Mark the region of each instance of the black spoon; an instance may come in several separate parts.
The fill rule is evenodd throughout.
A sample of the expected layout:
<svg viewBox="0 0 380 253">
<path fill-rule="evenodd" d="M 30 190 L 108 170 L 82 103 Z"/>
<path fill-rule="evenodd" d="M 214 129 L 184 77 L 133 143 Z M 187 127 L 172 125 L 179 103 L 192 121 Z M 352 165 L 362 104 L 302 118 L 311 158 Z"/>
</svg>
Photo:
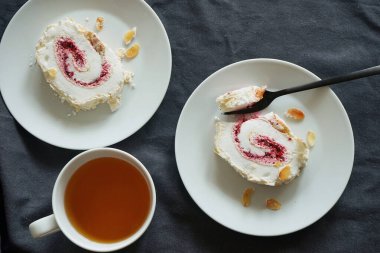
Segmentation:
<svg viewBox="0 0 380 253">
<path fill-rule="evenodd" d="M 316 88 L 330 85 L 348 81 L 370 76 L 380 74 L 380 65 L 361 70 L 338 76 L 318 81 L 299 86 L 294 87 L 281 90 L 275 92 L 266 90 L 261 100 L 253 105 L 247 108 L 235 111 L 224 112 L 225 115 L 236 114 L 240 114 L 251 113 L 259 111 L 269 106 L 273 100 L 281 96 L 302 91 L 308 90 Z"/>
</svg>

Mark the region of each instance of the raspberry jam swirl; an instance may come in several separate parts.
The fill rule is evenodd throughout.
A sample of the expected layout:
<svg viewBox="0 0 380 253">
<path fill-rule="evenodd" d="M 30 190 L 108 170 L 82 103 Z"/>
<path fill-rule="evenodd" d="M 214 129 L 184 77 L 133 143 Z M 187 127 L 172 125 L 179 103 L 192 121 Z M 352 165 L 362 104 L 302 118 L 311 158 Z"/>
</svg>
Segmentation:
<svg viewBox="0 0 380 253">
<path fill-rule="evenodd" d="M 84 72 L 89 71 L 87 60 L 86 52 L 82 50 L 76 45 L 75 41 L 68 37 L 58 37 L 55 43 L 55 54 L 59 68 L 67 80 L 76 85 L 83 87 L 89 88 L 93 88 L 98 86 L 105 82 L 110 78 L 111 72 L 111 65 L 107 61 L 103 55 L 101 55 L 102 62 L 101 65 L 101 71 L 98 77 L 93 80 L 88 82 L 80 80 L 75 76 L 75 72 Z"/>
<path fill-rule="evenodd" d="M 278 162 L 284 163 L 288 162 L 288 152 L 286 147 L 281 144 L 277 142 L 273 138 L 256 133 L 253 131 L 248 135 L 241 134 L 241 129 L 243 124 L 251 120 L 256 120 L 253 118 L 244 118 L 244 117 L 235 123 L 233 130 L 233 138 L 235 145 L 237 149 L 244 158 L 263 165 L 267 165 L 271 166 Z M 241 138 L 249 138 L 249 143 L 252 147 L 242 147 Z M 256 153 L 251 150 L 260 150 Z"/>
</svg>

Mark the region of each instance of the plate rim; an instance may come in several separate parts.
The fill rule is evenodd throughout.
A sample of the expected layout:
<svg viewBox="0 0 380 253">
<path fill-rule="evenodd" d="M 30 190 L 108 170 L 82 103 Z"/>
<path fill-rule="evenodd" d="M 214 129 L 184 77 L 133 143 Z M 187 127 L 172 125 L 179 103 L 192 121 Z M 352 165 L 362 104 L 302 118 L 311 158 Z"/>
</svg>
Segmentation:
<svg viewBox="0 0 380 253">
<path fill-rule="evenodd" d="M 352 144 L 351 148 L 352 156 L 350 159 L 350 165 L 351 163 L 349 174 L 347 180 L 342 188 L 338 193 L 338 196 L 334 203 L 323 212 L 315 217 L 318 217 L 313 221 L 286 232 L 266 234 L 254 233 L 249 233 L 245 231 L 240 231 L 237 229 L 222 223 L 221 221 L 217 220 L 208 213 L 205 210 L 198 202 L 191 191 L 187 190 L 189 186 L 184 181 L 184 176 L 179 168 L 177 150 L 179 145 L 177 139 L 179 128 L 183 123 L 183 114 L 189 105 L 189 101 L 198 93 L 199 89 L 213 77 L 221 72 L 238 65 L 255 62 L 272 63 L 284 65 L 300 70 L 309 75 L 317 80 L 322 80 L 317 75 L 305 68 L 293 63 L 287 61 L 271 58 L 253 58 L 232 63 L 217 70 L 202 81 L 193 91 L 186 101 L 181 111 L 181 113 L 177 123 L 175 135 L 175 157 L 178 171 L 182 182 L 191 198 L 196 204 L 206 215 L 219 224 L 233 231 L 252 236 L 267 237 L 278 236 L 290 234 L 301 230 L 312 225 L 328 213 L 336 204 L 341 197 L 346 188 L 351 177 L 354 163 L 355 149 L 355 142 L 352 127 L 346 110 L 338 97 L 330 87 L 326 87 L 333 98 L 337 103 L 342 112 L 350 134 L 350 140 Z"/>
<path fill-rule="evenodd" d="M 60 148 L 71 150 L 78 150 L 78 151 L 91 149 L 92 148 L 96 148 L 107 147 L 118 143 L 128 138 L 133 135 L 144 126 L 148 123 L 158 110 L 162 103 L 165 97 L 168 90 L 171 78 L 172 72 L 172 53 L 170 41 L 168 35 L 164 26 L 161 20 L 157 14 L 150 5 L 143 0 L 134 0 L 141 3 L 151 13 L 153 18 L 157 21 L 163 33 L 165 41 L 168 47 L 169 57 L 169 71 L 168 79 L 164 82 L 167 83 L 162 97 L 158 104 L 156 109 L 148 116 L 146 120 L 141 126 L 137 127 L 130 132 L 127 136 L 123 137 L 117 138 L 113 141 L 105 142 L 101 145 L 93 145 L 77 147 L 76 145 L 63 145 L 47 139 L 43 138 L 38 134 L 33 133 L 28 129 L 24 125 L 12 112 L 4 95 L 3 95 L 1 82 L 0 85 L 0 93 L 3 100 L 6 108 L 16 122 L 24 129 L 30 134 L 39 140 L 50 145 Z M 0 56 L 2 51 L 7 49 L 3 46 L 3 40 L 10 32 L 10 27 L 26 8 L 38 0 L 28 0 L 18 9 L 9 22 L 6 27 L 0 40 Z M 124 1 L 122 0 L 116 0 L 119 1 Z"/>
</svg>

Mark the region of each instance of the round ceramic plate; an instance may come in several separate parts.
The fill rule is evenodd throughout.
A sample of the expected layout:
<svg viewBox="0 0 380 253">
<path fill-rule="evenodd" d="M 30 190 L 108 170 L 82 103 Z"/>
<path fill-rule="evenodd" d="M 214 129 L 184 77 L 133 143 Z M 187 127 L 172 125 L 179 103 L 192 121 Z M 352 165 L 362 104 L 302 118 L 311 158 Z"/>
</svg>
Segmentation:
<svg viewBox="0 0 380 253">
<path fill-rule="evenodd" d="M 272 111 L 284 118 L 295 134 L 304 139 L 309 129 L 317 133 L 317 143 L 311 150 L 309 162 L 301 175 L 288 185 L 273 187 L 253 184 L 245 180 L 213 152 L 214 147 L 215 117 L 221 117 L 215 102 L 216 97 L 228 91 L 251 85 L 267 85 L 268 90 L 277 90 L 319 80 L 317 76 L 303 68 L 287 62 L 269 59 L 255 59 L 240 62 L 230 65 L 218 71 L 206 79 L 192 94 L 183 108 L 176 131 L 175 150 L 179 173 L 188 192 L 201 209 L 217 222 L 233 230 L 252 235 L 267 236 L 281 235 L 293 232 L 308 226 L 323 216 L 338 200 L 345 188 L 351 173 L 354 155 L 354 145 L 352 129 L 346 112 L 336 95 L 328 88 L 321 88 L 285 96 L 275 100 L 263 113 Z M 305 112 L 305 119 L 301 122 L 287 120 L 283 114 L 289 107 L 297 107 Z M 253 186 L 256 190 L 249 207 L 243 207 L 240 201 L 244 189 Z M 274 198 L 282 202 L 282 208 L 277 211 L 266 209 L 265 203 L 267 198 Z"/>
<path fill-rule="evenodd" d="M 3 36 L 0 47 L 0 82 L 1 92 L 8 109 L 17 121 L 28 131 L 39 139 L 56 146 L 72 149 L 86 149 L 111 145 L 128 137 L 142 127 L 152 116 L 160 104 L 166 92 L 169 82 L 171 71 L 171 53 L 169 41 L 165 30 L 157 15 L 143 0 L 114 0 L 110 1 L 98 0 L 30 0 L 18 11 L 9 24 Z M 68 17 L 72 18 L 77 22 L 95 31 L 95 19 L 100 16 L 105 17 L 104 30 L 98 33 L 100 38 L 111 48 L 115 50 L 123 46 L 123 34 L 132 27 L 137 27 L 137 35 L 135 39 L 141 46 L 140 54 L 134 59 L 123 63 L 125 68 L 135 73 L 135 88 L 125 87 L 122 97 L 122 103 L 118 111 L 112 113 L 106 104 L 100 105 L 97 109 L 72 115 L 72 108 L 66 104 L 62 104 L 47 85 L 39 67 L 34 61 L 35 46 L 47 25 Z"/>
</svg>

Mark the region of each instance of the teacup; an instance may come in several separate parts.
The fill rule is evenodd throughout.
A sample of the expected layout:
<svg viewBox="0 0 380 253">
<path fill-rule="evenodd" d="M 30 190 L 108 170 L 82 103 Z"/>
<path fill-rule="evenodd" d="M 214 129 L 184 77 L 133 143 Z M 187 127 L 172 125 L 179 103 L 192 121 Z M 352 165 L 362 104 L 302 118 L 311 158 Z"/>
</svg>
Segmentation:
<svg viewBox="0 0 380 253">
<path fill-rule="evenodd" d="M 151 221 L 154 213 L 156 202 L 156 194 L 153 181 L 149 173 L 142 163 L 130 154 L 120 150 L 109 148 L 98 148 L 89 150 L 82 153 L 71 159 L 65 166 L 60 173 L 55 183 L 52 196 L 52 200 L 53 214 L 38 220 L 30 224 L 29 228 L 31 233 L 34 238 L 45 236 L 58 231 L 62 231 L 67 238 L 77 245 L 88 250 L 100 252 L 105 252 L 117 250 L 125 247 L 131 244 L 135 241 L 145 232 Z M 67 186 L 74 174 L 83 165 L 95 159 L 109 157 L 125 161 L 139 171 L 147 183 L 150 196 L 150 205 L 148 213 L 140 228 L 131 235 L 119 241 L 107 243 L 92 240 L 83 235 L 70 221 L 69 217 L 65 208 L 65 194 Z"/>
</svg>

